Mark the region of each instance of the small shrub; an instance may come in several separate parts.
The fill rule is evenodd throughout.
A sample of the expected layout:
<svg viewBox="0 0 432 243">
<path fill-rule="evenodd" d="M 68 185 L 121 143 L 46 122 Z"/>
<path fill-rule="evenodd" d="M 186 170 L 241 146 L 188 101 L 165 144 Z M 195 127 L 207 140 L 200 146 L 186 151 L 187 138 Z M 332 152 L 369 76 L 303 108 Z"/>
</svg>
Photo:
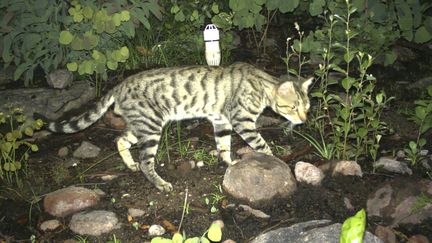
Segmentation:
<svg viewBox="0 0 432 243">
<path fill-rule="evenodd" d="M 410 141 L 407 146 L 404 150 L 407 155 L 408 159 L 410 160 L 412 165 L 416 165 L 416 164 L 422 157 L 420 152 L 426 144 L 427 140 L 422 136 L 432 127 L 432 86 L 427 87 L 427 97 L 423 99 L 416 100 L 415 102 L 416 106 L 414 110 L 410 115 L 410 119 L 415 122 L 418 126 L 417 137 L 415 141 Z"/>
<path fill-rule="evenodd" d="M 42 120 L 37 120 L 33 122 L 29 123 L 26 118 L 22 113 L 22 110 L 17 108 L 12 109 L 7 113 L 0 112 L 0 149 L 1 153 L 0 162 L 0 178 L 10 184 L 14 182 L 19 186 L 21 186 L 21 176 L 18 172 L 22 171 L 26 173 L 27 162 L 30 152 L 38 152 L 38 146 L 25 139 L 25 137 L 32 137 L 35 130 L 40 130 L 43 125 Z"/>
</svg>

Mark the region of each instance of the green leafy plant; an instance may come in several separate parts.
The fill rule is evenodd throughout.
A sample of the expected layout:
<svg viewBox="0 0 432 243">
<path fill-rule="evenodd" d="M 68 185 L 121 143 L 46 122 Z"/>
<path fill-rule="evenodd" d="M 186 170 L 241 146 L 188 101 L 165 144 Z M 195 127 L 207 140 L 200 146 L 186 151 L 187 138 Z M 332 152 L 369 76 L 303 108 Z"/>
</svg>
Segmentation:
<svg viewBox="0 0 432 243">
<path fill-rule="evenodd" d="M 220 184 L 218 185 L 215 184 L 214 186 L 216 190 L 212 193 L 205 197 L 204 200 L 206 205 L 210 206 L 210 212 L 212 213 L 216 213 L 218 210 L 217 206 L 222 200 L 226 198 L 225 194 L 224 196 L 223 193 L 222 187 Z"/>
<path fill-rule="evenodd" d="M 392 64 L 397 58 L 397 53 L 392 50 L 392 46 L 401 38 L 418 43 L 424 43 L 432 41 L 432 18 L 426 14 L 432 5 L 430 2 L 417 0 L 399 0 L 391 1 L 369 0 L 356 0 L 352 1 L 351 23 L 352 32 L 351 41 L 352 47 L 357 50 L 362 50 L 374 56 L 378 57 L 380 62 L 386 65 Z M 298 12 L 307 11 L 311 16 L 315 16 L 324 20 L 322 27 L 307 36 L 313 43 L 326 47 L 326 33 L 329 28 L 333 28 L 334 34 L 333 38 L 339 42 L 343 42 L 346 37 L 344 33 L 346 29 L 343 22 L 331 23 L 328 20 L 328 16 L 344 16 L 346 11 L 343 3 L 346 0 L 332 0 L 328 1 L 320 0 L 314 0 L 300 3 L 306 6 L 298 7 Z M 310 53 L 320 55 L 322 48 L 313 48 Z"/>
<path fill-rule="evenodd" d="M 198 237 L 187 238 L 185 234 L 175 233 L 171 239 L 160 237 L 156 237 L 151 240 L 151 243 L 205 243 L 216 242 L 220 242 L 222 238 L 222 231 L 220 225 L 216 223 L 213 223 L 208 229 L 208 230 L 204 232 L 202 236 Z"/>
<path fill-rule="evenodd" d="M 363 242 L 363 236 L 365 231 L 366 223 L 366 213 L 364 209 L 362 209 L 359 211 L 353 216 L 345 220 L 342 226 L 340 238 L 340 243 L 344 243 Z"/>
<path fill-rule="evenodd" d="M 323 61 L 316 72 L 318 77 L 319 87 L 312 91 L 311 96 L 318 99 L 318 104 L 313 112 L 314 120 L 313 126 L 318 130 L 321 135 L 325 134 L 326 140 L 321 143 L 310 139 L 311 144 L 319 151 L 325 154 L 331 150 L 334 159 L 355 159 L 369 154 L 375 162 L 382 133 L 386 128 L 386 124 L 380 120 L 381 114 L 393 97 L 387 98 L 384 92 L 375 92 L 375 78 L 366 72 L 373 62 L 373 57 L 360 51 L 351 49 L 351 39 L 358 34 L 351 27 L 351 16 L 356 10 L 350 2 L 346 0 L 346 9 L 344 15 L 333 15 L 329 16 L 330 27 L 327 31 L 327 45 L 321 54 Z M 334 27 L 340 21 L 345 27 L 345 42 L 341 43 L 334 39 Z M 295 46 L 295 41 L 291 49 L 298 57 L 306 45 L 299 43 Z M 338 73 L 343 77 L 340 82 L 330 76 L 330 72 Z M 299 60 L 299 70 L 293 74 L 299 75 L 303 61 Z M 336 52 L 342 53 L 342 64 L 337 57 Z M 289 59 L 293 54 L 287 56 L 286 62 L 289 63 Z M 357 73 L 359 77 L 354 77 L 352 73 Z M 288 72 L 293 73 L 288 67 Z M 340 89 L 344 93 L 338 93 Z"/>
<path fill-rule="evenodd" d="M 301 133 L 295 130 L 292 130 L 293 132 L 301 137 L 311 144 L 316 151 L 314 154 L 321 158 L 326 160 L 330 160 L 333 158 L 334 154 L 334 148 L 333 144 L 327 144 L 324 138 L 322 133 L 320 133 L 321 142 L 320 142 L 310 135 Z"/>
<path fill-rule="evenodd" d="M 67 22 L 65 10 L 68 4 L 66 1 L 56 0 L 39 0 L 31 3 L 24 0 L 18 0 L 16 1 L 1 1 L 0 6 L 0 15 L 2 16 L 0 32 L 0 42 L 2 53 L 2 60 L 6 67 L 13 64 L 16 68 L 13 77 L 14 80 L 23 79 L 26 85 L 33 84 L 33 78 L 35 70 L 41 68 L 46 74 L 62 65 L 64 57 L 64 51 L 57 41 L 60 31 L 60 27 Z"/>
<path fill-rule="evenodd" d="M 140 23 L 150 30 L 150 24 L 148 20 L 150 13 L 157 17 L 161 17 L 160 8 L 156 1 L 143 1 L 138 4 L 128 5 L 128 1 L 108 2 L 100 4 L 96 1 L 85 2 L 74 0 L 68 10 L 69 16 L 72 20 L 59 35 L 58 42 L 66 47 L 66 52 L 67 67 L 69 71 L 76 72 L 80 75 L 95 75 L 96 91 L 100 94 L 101 84 L 101 80 L 108 80 L 107 72 L 110 70 L 117 70 L 120 64 L 124 64 L 130 55 L 129 48 L 123 44 L 122 40 L 128 40 L 135 36 L 136 23 Z"/>
<path fill-rule="evenodd" d="M 411 141 L 408 143 L 408 147 L 404 149 L 405 152 L 412 165 L 416 165 L 416 164 L 422 157 L 420 152 L 426 144 L 427 140 L 421 136 L 424 134 L 432 127 L 432 86 L 427 87 L 427 97 L 424 99 L 420 99 L 415 101 L 416 106 L 413 113 L 410 114 L 410 119 L 415 122 L 418 126 L 417 136 L 415 141 Z"/>
<path fill-rule="evenodd" d="M 214 156 L 204 149 L 198 149 L 193 152 L 193 159 L 197 161 L 202 161 L 206 164 L 210 166 L 212 166 L 218 163 L 218 159 L 217 156 Z"/>
<path fill-rule="evenodd" d="M 27 140 L 26 137 L 32 137 L 35 130 L 40 130 L 43 125 L 43 121 L 39 119 L 30 123 L 23 114 L 21 109 L 17 108 L 10 108 L 9 112 L 6 113 L 0 112 L 0 149 L 1 153 L 0 162 L 0 179 L 4 180 L 10 184 L 11 184 L 15 181 L 18 186 L 21 186 L 21 180 L 19 172 L 21 170 L 26 173 L 27 162 L 30 152 L 38 152 L 38 146 Z"/>
</svg>

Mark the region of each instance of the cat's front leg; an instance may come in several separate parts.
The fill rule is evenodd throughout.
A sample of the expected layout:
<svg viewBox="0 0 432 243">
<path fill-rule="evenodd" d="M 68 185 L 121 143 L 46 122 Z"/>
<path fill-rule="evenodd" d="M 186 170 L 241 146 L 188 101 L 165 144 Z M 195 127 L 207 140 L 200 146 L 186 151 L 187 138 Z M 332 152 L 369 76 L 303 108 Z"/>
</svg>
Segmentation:
<svg viewBox="0 0 432 243">
<path fill-rule="evenodd" d="M 258 132 L 256 131 L 255 120 L 251 118 L 243 117 L 245 118 L 240 119 L 237 121 L 233 122 L 233 127 L 236 133 L 238 133 L 247 144 L 253 149 L 257 152 L 264 153 L 264 154 L 273 155 L 273 154 L 270 148 L 266 142 Z"/>
</svg>

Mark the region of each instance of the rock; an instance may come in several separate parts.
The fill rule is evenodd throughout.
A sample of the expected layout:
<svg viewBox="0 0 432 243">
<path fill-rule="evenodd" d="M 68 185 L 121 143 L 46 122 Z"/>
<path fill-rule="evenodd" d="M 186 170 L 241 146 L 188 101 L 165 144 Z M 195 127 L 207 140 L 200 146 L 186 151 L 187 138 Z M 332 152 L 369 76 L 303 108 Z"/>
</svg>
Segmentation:
<svg viewBox="0 0 432 243">
<path fill-rule="evenodd" d="M 158 225 L 151 225 L 148 231 L 149 235 L 152 236 L 159 236 L 163 235 L 166 231 L 165 230 L 162 226 Z"/>
<path fill-rule="evenodd" d="M 379 186 L 374 192 L 369 195 L 367 202 L 367 212 L 368 216 L 375 216 L 380 217 L 387 225 L 396 226 L 400 224 L 419 224 L 428 219 L 432 219 L 432 203 L 426 203 L 420 208 L 413 211 L 413 206 L 418 205 L 420 194 L 429 194 L 429 197 L 432 197 L 432 181 L 424 179 L 405 178 L 399 177 L 400 178 L 395 178 Z"/>
<path fill-rule="evenodd" d="M 110 181 L 115 179 L 119 177 L 118 175 L 105 175 L 101 176 L 101 179 L 104 181 Z"/>
<path fill-rule="evenodd" d="M 54 230 L 60 226 L 61 225 L 60 221 L 56 219 L 51 219 L 53 220 L 48 220 L 41 223 L 40 228 L 43 231 L 50 231 Z"/>
<path fill-rule="evenodd" d="M 199 161 L 196 163 L 196 167 L 199 168 L 203 167 L 204 166 L 204 162 L 203 161 Z"/>
<path fill-rule="evenodd" d="M 399 241 L 396 241 L 396 236 L 394 232 L 391 228 L 378 225 L 375 230 L 375 235 L 385 243 L 396 243 Z"/>
<path fill-rule="evenodd" d="M 251 147 L 247 146 L 243 147 L 237 150 L 236 153 L 238 156 L 242 157 L 246 154 L 251 153 L 255 152 L 254 151 Z"/>
<path fill-rule="evenodd" d="M 187 174 L 192 171 L 192 170 L 195 166 L 195 162 L 190 160 L 191 161 L 181 161 L 180 164 L 177 169 L 178 169 L 180 173 L 184 175 Z"/>
<path fill-rule="evenodd" d="M 223 243 L 235 243 L 237 242 L 231 239 L 226 239 L 228 240 L 224 240 Z"/>
<path fill-rule="evenodd" d="M 382 169 L 390 172 L 402 174 L 407 174 L 411 175 L 412 174 L 412 170 L 410 169 L 406 163 L 402 162 L 390 157 L 381 157 L 379 160 L 373 163 L 373 167 L 378 169 Z"/>
<path fill-rule="evenodd" d="M 81 163 L 81 161 L 79 159 L 71 157 L 72 158 L 69 158 L 64 161 L 64 165 L 66 168 L 75 167 Z"/>
<path fill-rule="evenodd" d="M 126 124 L 124 120 L 121 116 L 116 115 L 113 111 L 109 110 L 110 111 L 106 112 L 103 118 L 103 122 L 108 126 L 114 129 L 120 130 L 124 130 L 126 126 Z"/>
<path fill-rule="evenodd" d="M 84 82 L 73 82 L 73 85 L 67 89 L 60 90 L 49 88 L 35 88 L 9 89 L 0 91 L 0 111 L 9 111 L 9 106 L 23 108 L 23 114 L 30 119 L 36 111 L 49 119 L 56 120 L 66 112 L 88 103 L 95 97 L 95 93 L 94 88 L 90 86 L 87 82 L 83 81 Z"/>
<path fill-rule="evenodd" d="M 226 226 L 225 225 L 224 222 L 221 220 L 215 220 L 211 223 L 213 224 L 217 224 L 221 230 L 222 229 Z"/>
<path fill-rule="evenodd" d="M 420 156 L 427 156 L 429 152 L 427 149 L 422 149 L 424 150 L 420 150 L 419 153 Z"/>
<path fill-rule="evenodd" d="M 362 177 L 362 171 L 360 165 L 355 161 L 342 160 L 340 161 L 331 161 L 327 163 L 320 165 L 319 168 L 324 172 L 330 172 L 332 176 L 339 174 L 347 176 L 357 176 Z"/>
<path fill-rule="evenodd" d="M 228 167 L 224 176 L 223 185 L 226 192 L 238 199 L 246 201 L 249 204 L 256 207 L 260 207 L 272 202 L 271 201 L 276 197 L 286 198 L 292 194 L 296 189 L 296 182 L 288 165 L 276 157 L 259 153 L 251 153 L 244 157 L 240 162 Z"/>
<path fill-rule="evenodd" d="M 340 242 L 340 235 L 342 224 L 339 223 L 331 224 L 329 220 L 313 220 L 311 221 L 295 224 L 289 227 L 285 227 L 270 231 L 260 235 L 250 242 L 253 243 L 285 243 L 289 242 L 291 243 L 314 242 Z M 364 243 L 382 243 L 382 241 L 372 234 L 366 230 L 363 240 Z"/>
<path fill-rule="evenodd" d="M 109 211 L 99 210 L 94 210 L 96 211 L 84 212 L 78 213 L 72 216 L 69 227 L 74 232 L 81 235 L 86 235 L 99 236 L 104 233 L 107 233 L 119 227 L 118 223 L 118 219 L 115 213 Z"/>
<path fill-rule="evenodd" d="M 51 215 L 59 217 L 63 217 L 86 208 L 93 206 L 97 204 L 99 200 L 99 196 L 92 190 L 87 189 L 82 187 L 76 187 L 72 186 L 66 188 L 55 191 L 45 196 L 43 201 L 45 211 Z"/>
<path fill-rule="evenodd" d="M 423 235 L 418 234 L 418 235 L 411 236 L 407 241 L 407 243 L 429 243 L 430 241 Z"/>
<path fill-rule="evenodd" d="M 343 199 L 346 210 L 347 209 L 351 211 L 355 211 L 353 210 L 355 209 L 351 202 L 349 198 L 345 197 Z"/>
<path fill-rule="evenodd" d="M 71 85 L 73 80 L 73 74 L 69 71 L 65 69 L 61 69 L 53 71 L 46 76 L 46 80 L 48 85 L 56 89 L 63 89 Z"/>
<path fill-rule="evenodd" d="M 106 193 L 105 192 L 98 188 L 92 190 L 99 196 L 102 197 L 106 196 Z"/>
<path fill-rule="evenodd" d="M 241 204 L 236 206 L 235 204 L 230 204 L 226 206 L 226 209 L 234 209 L 238 211 L 238 213 L 244 214 L 246 214 L 241 216 L 244 217 L 248 217 L 251 215 L 257 218 L 266 219 L 270 218 L 270 215 L 267 214 L 260 210 L 254 209 L 251 207 L 250 206 Z"/>
<path fill-rule="evenodd" d="M 59 149 L 57 154 L 58 154 L 59 157 L 66 157 L 68 155 L 69 151 L 68 147 L 64 146 L 66 147 L 63 147 Z"/>
<path fill-rule="evenodd" d="M 145 211 L 141 209 L 131 208 L 129 208 L 128 211 L 128 215 L 132 216 L 133 217 L 140 217 L 144 215 L 145 215 Z"/>
<path fill-rule="evenodd" d="M 276 118 L 265 116 L 263 116 L 263 115 L 259 117 L 256 123 L 256 127 L 258 128 L 263 127 L 267 127 L 277 125 L 281 123 L 282 121 Z"/>
<path fill-rule="evenodd" d="M 406 156 L 404 151 L 402 150 L 398 150 L 396 154 L 396 157 L 399 159 L 405 159 Z"/>
<path fill-rule="evenodd" d="M 100 148 L 87 141 L 83 141 L 79 147 L 73 152 L 73 157 L 78 158 L 84 159 L 89 158 L 94 158 L 98 156 L 100 151 Z"/>
<path fill-rule="evenodd" d="M 305 162 L 300 161 L 295 164 L 295 166 L 294 173 L 297 181 L 300 182 L 304 182 L 308 184 L 316 185 L 320 185 L 324 177 L 324 173 L 317 167 L 312 164 Z"/>
</svg>

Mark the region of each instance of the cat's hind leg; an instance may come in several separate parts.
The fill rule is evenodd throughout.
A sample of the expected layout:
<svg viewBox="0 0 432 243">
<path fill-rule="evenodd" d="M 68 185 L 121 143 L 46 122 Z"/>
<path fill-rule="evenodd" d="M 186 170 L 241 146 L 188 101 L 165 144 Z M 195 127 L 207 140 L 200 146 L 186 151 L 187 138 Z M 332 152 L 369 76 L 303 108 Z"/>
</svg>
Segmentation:
<svg viewBox="0 0 432 243">
<path fill-rule="evenodd" d="M 118 151 L 123 161 L 123 162 L 130 170 L 134 171 L 138 171 L 139 169 L 139 163 L 135 162 L 130 152 L 130 147 L 138 142 L 138 140 L 130 131 L 126 131 L 123 135 L 118 138 L 117 139 L 116 143 Z"/>
<path fill-rule="evenodd" d="M 232 127 L 230 123 L 227 118 L 222 116 L 215 119 L 212 119 L 212 123 L 214 128 L 215 141 L 216 143 L 217 149 L 220 159 L 228 165 L 230 165 L 234 164 L 232 160 L 231 159 L 231 137 Z"/>
</svg>

